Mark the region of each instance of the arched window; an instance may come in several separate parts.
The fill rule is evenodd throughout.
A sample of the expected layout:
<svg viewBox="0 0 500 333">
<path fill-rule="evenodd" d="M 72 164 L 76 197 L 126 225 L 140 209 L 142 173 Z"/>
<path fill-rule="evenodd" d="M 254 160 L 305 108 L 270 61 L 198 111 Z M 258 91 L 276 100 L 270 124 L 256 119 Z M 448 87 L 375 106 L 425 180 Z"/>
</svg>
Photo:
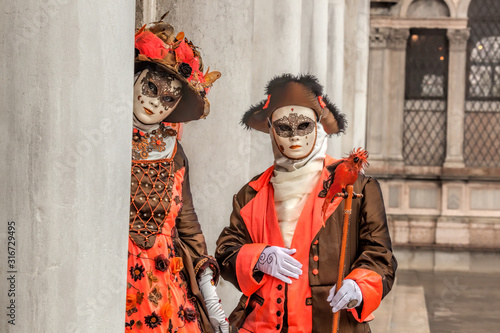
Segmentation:
<svg viewBox="0 0 500 333">
<path fill-rule="evenodd" d="M 467 51 L 467 81 L 464 126 L 464 161 L 467 166 L 476 167 L 500 167 L 500 0 L 472 0 L 469 9 L 469 18 L 470 36 Z"/>
<path fill-rule="evenodd" d="M 406 67 L 405 90 L 403 146 L 403 157 L 406 165 L 441 166 L 444 162 L 446 151 L 447 92 L 448 64 L 448 42 L 445 30 L 435 29 L 411 29 L 406 52 Z"/>
<path fill-rule="evenodd" d="M 429 19 L 427 18 L 442 17 L 449 17 L 450 13 L 449 8 L 443 0 L 414 0 L 408 8 L 406 15 L 413 18 L 424 18 Z"/>
</svg>

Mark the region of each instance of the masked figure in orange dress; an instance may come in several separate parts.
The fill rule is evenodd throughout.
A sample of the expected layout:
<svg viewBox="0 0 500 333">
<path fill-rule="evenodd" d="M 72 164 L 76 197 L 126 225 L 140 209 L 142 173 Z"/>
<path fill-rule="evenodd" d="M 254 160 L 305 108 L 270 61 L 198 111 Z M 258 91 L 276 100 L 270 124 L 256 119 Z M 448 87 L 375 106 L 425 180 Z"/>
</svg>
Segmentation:
<svg viewBox="0 0 500 333">
<path fill-rule="evenodd" d="M 135 42 L 136 47 L 133 122 L 130 217 L 126 315 L 125 332 L 228 332 L 228 324 L 215 289 L 219 273 L 218 265 L 212 256 L 208 256 L 204 237 L 194 209 L 190 190 L 188 161 L 177 138 L 179 126 L 168 125 L 205 118 L 209 111 L 209 103 L 205 96 L 213 82 L 221 75 L 217 72 L 204 74 L 201 56 L 194 45 L 184 37 L 183 33 L 175 34 L 172 26 L 161 21 L 142 28 L 136 33 Z"/>
</svg>

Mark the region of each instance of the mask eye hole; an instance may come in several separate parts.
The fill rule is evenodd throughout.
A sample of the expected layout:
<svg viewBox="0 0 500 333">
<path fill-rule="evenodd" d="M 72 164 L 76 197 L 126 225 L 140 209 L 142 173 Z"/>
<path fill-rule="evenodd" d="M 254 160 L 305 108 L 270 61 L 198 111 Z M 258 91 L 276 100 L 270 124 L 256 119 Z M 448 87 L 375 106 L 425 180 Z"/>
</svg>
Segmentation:
<svg viewBox="0 0 500 333">
<path fill-rule="evenodd" d="M 358 163 L 359 159 L 358 157 L 354 157 L 354 162 L 357 163 Z"/>
<path fill-rule="evenodd" d="M 157 86 L 153 83 L 150 81 L 148 83 L 148 87 L 151 92 L 152 93 L 156 95 L 158 91 Z"/>
<path fill-rule="evenodd" d="M 279 124 L 278 126 L 277 124 L 277 128 L 281 131 L 287 132 L 288 131 L 292 131 L 292 128 L 290 126 L 283 124 Z"/>
<path fill-rule="evenodd" d="M 302 123 L 298 126 L 298 130 L 305 130 L 310 126 L 310 122 L 304 122 Z"/>
<path fill-rule="evenodd" d="M 163 101 L 167 102 L 168 103 L 173 102 L 174 100 L 174 98 L 170 96 L 165 96 L 164 98 L 163 96 Z"/>
</svg>

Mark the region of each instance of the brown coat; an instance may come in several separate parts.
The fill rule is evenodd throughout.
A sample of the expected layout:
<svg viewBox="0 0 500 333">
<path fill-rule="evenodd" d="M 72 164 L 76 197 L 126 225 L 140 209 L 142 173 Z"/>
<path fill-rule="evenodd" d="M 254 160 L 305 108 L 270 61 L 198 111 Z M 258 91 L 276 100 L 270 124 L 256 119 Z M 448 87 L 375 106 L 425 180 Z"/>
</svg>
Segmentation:
<svg viewBox="0 0 500 333">
<path fill-rule="evenodd" d="M 354 186 L 355 193 L 362 193 L 365 197 L 353 201 L 351 220 L 349 231 L 345 275 L 356 280 L 363 291 L 363 304 L 356 310 L 341 312 L 341 332 L 370 332 L 369 325 L 364 322 L 378 305 L 380 301 L 391 289 L 397 264 L 392 251 L 382 196 L 378 182 L 372 178 L 360 175 Z M 255 319 L 255 315 L 248 317 L 258 307 L 268 306 L 267 311 L 274 316 L 265 317 L 265 321 L 273 321 L 269 328 L 280 329 L 284 332 L 300 332 L 302 327 L 288 327 L 287 308 L 287 301 L 291 296 L 287 294 L 287 288 L 267 288 L 270 283 L 277 284 L 274 278 L 264 281 L 267 277 L 248 269 L 246 274 L 242 267 L 243 257 L 248 258 L 248 253 L 254 248 L 256 252 L 254 258 L 246 261 L 254 265 L 253 260 L 259 256 L 262 249 L 261 240 L 252 241 L 252 235 L 256 235 L 252 228 L 259 228 L 258 217 L 253 217 L 253 222 L 245 215 L 244 219 L 240 213 L 262 191 L 267 191 L 270 185 L 268 179 L 271 168 L 244 186 L 234 198 L 230 226 L 223 230 L 217 242 L 216 257 L 221 268 L 221 275 L 245 293 L 230 318 L 231 325 L 240 328 L 247 317 Z M 311 327 L 312 332 L 331 332 L 333 315 L 330 306 L 326 301 L 329 291 L 336 281 L 340 248 L 344 201 L 343 200 L 326 222 L 325 227 L 321 227 L 306 243 L 309 249 L 308 267 L 302 268 L 307 275 L 310 297 L 299 302 L 311 313 L 312 323 L 306 326 Z M 379 294 L 368 292 L 370 288 L 363 288 L 365 274 L 378 277 Z M 319 183 L 312 195 L 315 207 L 322 202 L 322 198 L 317 198 L 323 185 Z M 278 289 L 285 299 L 283 307 L 272 302 Z M 329 173 L 325 167 L 320 182 L 325 180 Z M 274 315 L 284 308 L 286 313 L 281 316 Z M 253 280 L 257 284 L 253 286 L 247 285 Z M 263 228 L 267 228 L 266 224 L 275 222 L 265 221 Z M 262 245 L 281 245 L 276 242 Z M 241 248 L 245 250 L 238 259 Z M 262 333 L 268 330 L 258 329 Z M 245 325 L 246 329 L 253 326 Z"/>
<path fill-rule="evenodd" d="M 176 219 L 176 231 L 173 236 L 173 240 L 176 250 L 183 260 L 184 266 L 182 270 L 188 282 L 190 296 L 196 305 L 198 312 L 198 318 L 203 332 L 209 333 L 214 332 L 209 320 L 208 313 L 203 297 L 199 289 L 197 279 L 199 275 L 206 267 L 210 267 L 214 272 L 214 279 L 217 283 L 219 274 L 219 268 L 213 257 L 208 256 L 206 244 L 198 218 L 193 206 L 192 196 L 190 190 L 188 161 L 181 145 L 177 142 L 177 152 L 173 159 L 175 172 L 185 167 L 185 176 L 182 185 L 182 208 Z"/>
</svg>

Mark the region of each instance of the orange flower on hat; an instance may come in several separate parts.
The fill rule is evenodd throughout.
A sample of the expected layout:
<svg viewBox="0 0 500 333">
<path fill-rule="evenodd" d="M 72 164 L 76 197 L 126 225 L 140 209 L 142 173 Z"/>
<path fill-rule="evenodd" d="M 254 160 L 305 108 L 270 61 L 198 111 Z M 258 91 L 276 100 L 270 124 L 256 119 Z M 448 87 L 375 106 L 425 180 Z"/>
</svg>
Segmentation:
<svg viewBox="0 0 500 333">
<path fill-rule="evenodd" d="M 183 262 L 181 257 L 175 257 L 171 259 L 170 265 L 170 269 L 173 274 L 175 274 L 182 270 L 183 268 Z"/>
<path fill-rule="evenodd" d="M 137 300 L 136 294 L 127 294 L 126 301 L 126 311 L 129 311 L 136 306 Z"/>
<path fill-rule="evenodd" d="M 144 31 L 136 35 L 135 40 L 135 48 L 138 49 L 139 53 L 144 55 L 152 59 L 163 59 L 168 54 L 169 50 L 166 49 L 165 44 L 162 40 L 150 31 Z"/>
</svg>

